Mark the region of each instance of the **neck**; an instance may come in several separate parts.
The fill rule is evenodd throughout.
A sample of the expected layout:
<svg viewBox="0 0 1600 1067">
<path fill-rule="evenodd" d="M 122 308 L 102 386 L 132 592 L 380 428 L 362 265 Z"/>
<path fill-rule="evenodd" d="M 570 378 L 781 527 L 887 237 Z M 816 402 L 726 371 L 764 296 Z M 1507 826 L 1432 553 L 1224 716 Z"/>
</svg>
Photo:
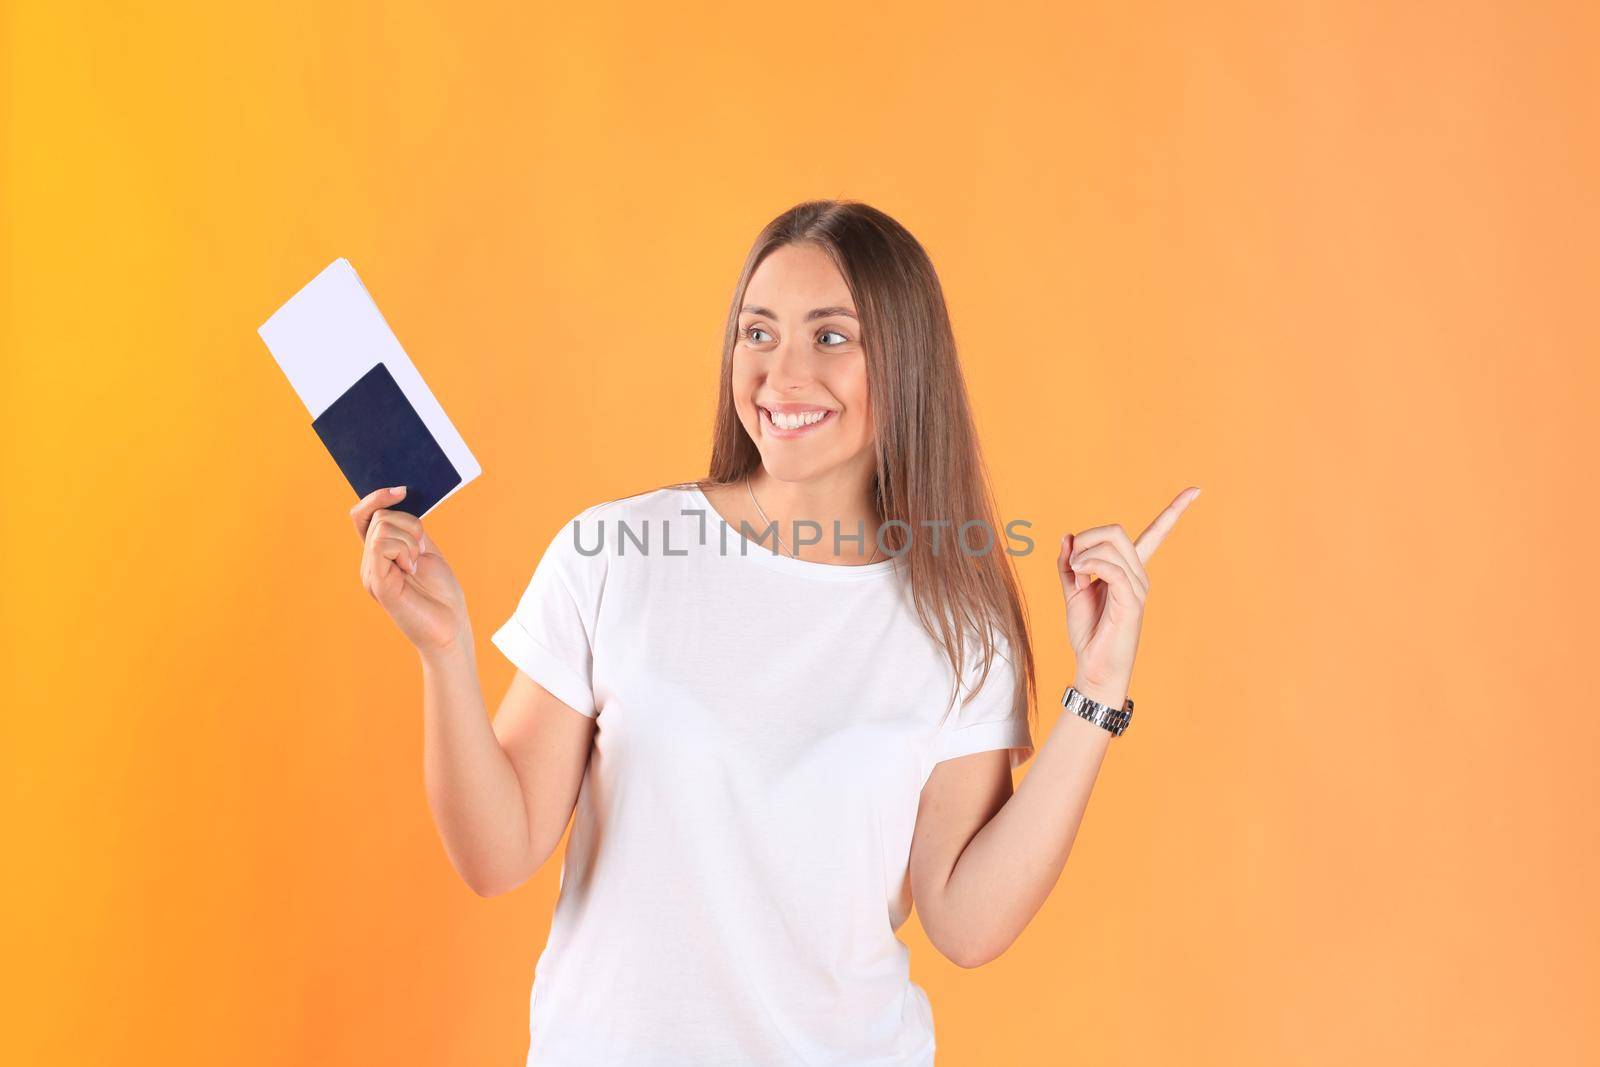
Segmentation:
<svg viewBox="0 0 1600 1067">
<path fill-rule="evenodd" d="M 748 477 L 749 486 L 767 519 L 776 524 L 784 548 L 804 561 L 864 564 L 871 558 L 887 558 L 877 550 L 876 537 L 880 520 L 873 507 L 871 471 L 864 477 L 857 471 L 834 471 L 806 481 L 781 481 L 759 465 Z M 820 541 L 797 546 L 795 534 L 808 538 L 819 536 L 817 528 L 795 525 L 808 520 L 820 526 Z M 834 531 L 837 521 L 839 539 L 836 553 Z M 864 536 L 859 544 L 851 539 L 859 532 Z"/>
</svg>

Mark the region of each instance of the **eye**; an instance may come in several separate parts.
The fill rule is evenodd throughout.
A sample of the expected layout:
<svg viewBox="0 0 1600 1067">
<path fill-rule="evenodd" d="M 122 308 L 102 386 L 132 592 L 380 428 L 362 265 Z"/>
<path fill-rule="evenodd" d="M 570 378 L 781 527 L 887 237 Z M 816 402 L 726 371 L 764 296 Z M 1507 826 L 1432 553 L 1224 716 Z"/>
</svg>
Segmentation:
<svg viewBox="0 0 1600 1067">
<path fill-rule="evenodd" d="M 753 332 L 766 333 L 766 331 L 759 326 L 755 325 L 744 328 L 743 334 L 748 338 Z M 750 338 L 751 340 L 755 340 L 755 338 Z"/>
<path fill-rule="evenodd" d="M 840 331 L 834 330 L 825 330 L 820 336 L 824 336 L 831 334 L 841 337 L 841 341 L 837 344 L 825 344 L 825 347 L 838 347 L 844 344 L 848 344 L 850 339 Z"/>
</svg>

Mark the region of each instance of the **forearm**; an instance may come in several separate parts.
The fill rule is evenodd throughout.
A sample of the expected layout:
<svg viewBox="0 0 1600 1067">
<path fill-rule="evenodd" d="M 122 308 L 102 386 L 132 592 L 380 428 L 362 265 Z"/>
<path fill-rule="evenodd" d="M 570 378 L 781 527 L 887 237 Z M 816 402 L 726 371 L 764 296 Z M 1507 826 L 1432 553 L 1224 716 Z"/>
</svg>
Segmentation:
<svg viewBox="0 0 1600 1067">
<path fill-rule="evenodd" d="M 425 789 L 432 814 L 451 864 L 474 891 L 487 896 L 510 889 L 526 878 L 532 867 L 525 802 L 513 764 L 496 737 L 481 690 L 470 628 L 449 649 L 422 654 Z"/>
<path fill-rule="evenodd" d="M 1112 734 L 1078 716 L 1063 714 L 1033 758 L 1032 765 L 1015 792 L 964 849 L 946 884 L 942 906 L 950 928 L 963 931 L 962 957 L 973 967 L 998 957 L 1014 941 L 1043 904 L 1059 878 L 1069 856 Z M 1112 694 L 1104 701 L 1120 707 L 1122 699 Z"/>
</svg>

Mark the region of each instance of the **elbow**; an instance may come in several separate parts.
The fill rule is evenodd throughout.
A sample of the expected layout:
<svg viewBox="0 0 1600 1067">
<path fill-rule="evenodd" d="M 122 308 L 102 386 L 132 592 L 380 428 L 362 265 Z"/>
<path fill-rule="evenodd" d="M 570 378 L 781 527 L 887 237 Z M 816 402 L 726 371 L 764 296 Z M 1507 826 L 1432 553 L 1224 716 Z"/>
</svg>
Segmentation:
<svg viewBox="0 0 1600 1067">
<path fill-rule="evenodd" d="M 542 868 L 551 854 L 548 850 L 526 856 L 523 861 L 516 869 L 495 871 L 459 871 L 462 878 L 475 894 L 484 898 L 491 898 L 509 893 L 520 887 Z"/>
<path fill-rule="evenodd" d="M 976 940 L 966 940 L 938 946 L 942 954 L 957 966 L 966 969 L 975 969 L 992 962 L 1001 956 L 1010 945 L 996 945 Z"/>
<path fill-rule="evenodd" d="M 949 960 L 957 966 L 966 969 L 975 969 L 993 960 L 993 955 L 968 950 L 944 953 Z"/>
<path fill-rule="evenodd" d="M 460 877 L 477 896 L 484 898 L 492 898 L 512 892 L 526 882 L 533 872 L 529 870 L 514 870 L 459 870 Z"/>
<path fill-rule="evenodd" d="M 955 965 L 964 969 L 971 969 L 981 966 L 992 958 L 984 955 L 977 946 L 969 942 L 934 940 L 935 946 L 944 957 Z"/>
<path fill-rule="evenodd" d="M 497 883 L 480 880 L 465 880 L 469 888 L 478 896 L 486 899 L 495 897 L 509 891 L 509 887 Z"/>
<path fill-rule="evenodd" d="M 504 895 L 519 887 L 527 878 L 521 877 L 512 879 L 504 878 L 497 879 L 481 877 L 471 878 L 464 877 L 463 879 L 471 890 L 478 896 L 486 899 Z"/>
<path fill-rule="evenodd" d="M 980 939 L 965 931 L 947 928 L 944 923 L 924 911 L 923 918 L 923 928 L 935 948 L 950 962 L 964 969 L 971 969 L 979 967 L 993 959 L 996 954 L 986 953 Z"/>
</svg>

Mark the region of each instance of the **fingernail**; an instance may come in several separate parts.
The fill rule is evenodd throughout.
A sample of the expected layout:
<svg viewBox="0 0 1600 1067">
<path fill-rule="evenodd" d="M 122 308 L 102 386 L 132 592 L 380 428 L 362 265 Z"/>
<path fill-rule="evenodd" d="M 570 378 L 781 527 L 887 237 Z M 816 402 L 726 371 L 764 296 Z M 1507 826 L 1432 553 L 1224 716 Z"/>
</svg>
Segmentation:
<svg viewBox="0 0 1600 1067">
<path fill-rule="evenodd" d="M 403 493 L 405 489 L 403 485 L 389 488 L 389 492 L 393 495 L 399 495 Z"/>
</svg>

